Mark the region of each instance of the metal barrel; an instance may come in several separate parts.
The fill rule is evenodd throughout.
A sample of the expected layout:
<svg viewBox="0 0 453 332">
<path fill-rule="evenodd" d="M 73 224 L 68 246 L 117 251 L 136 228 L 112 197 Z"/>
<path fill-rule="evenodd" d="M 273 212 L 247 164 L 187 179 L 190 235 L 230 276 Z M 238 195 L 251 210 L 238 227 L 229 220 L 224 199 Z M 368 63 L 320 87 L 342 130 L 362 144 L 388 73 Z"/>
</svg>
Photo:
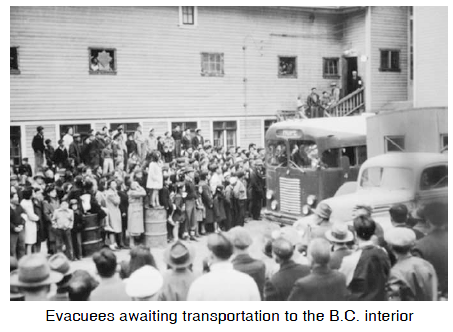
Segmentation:
<svg viewBox="0 0 453 332">
<path fill-rule="evenodd" d="M 147 207 L 145 215 L 145 242 L 148 247 L 153 248 L 161 247 L 162 248 L 166 247 L 167 243 L 167 225 L 166 227 L 167 220 L 166 209 L 156 209 Z"/>
<path fill-rule="evenodd" d="M 101 249 L 102 245 L 101 230 L 100 225 L 97 219 L 97 214 L 91 214 L 83 216 L 85 222 L 85 226 L 82 232 L 82 253 L 84 257 L 90 256 Z"/>
</svg>

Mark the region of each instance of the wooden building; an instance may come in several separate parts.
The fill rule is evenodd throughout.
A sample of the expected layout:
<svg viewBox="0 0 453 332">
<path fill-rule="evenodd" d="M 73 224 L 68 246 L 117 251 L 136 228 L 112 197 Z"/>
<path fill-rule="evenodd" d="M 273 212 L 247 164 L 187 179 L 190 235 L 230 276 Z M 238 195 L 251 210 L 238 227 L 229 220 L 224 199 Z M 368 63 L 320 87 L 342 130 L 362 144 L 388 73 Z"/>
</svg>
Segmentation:
<svg viewBox="0 0 453 332">
<path fill-rule="evenodd" d="M 128 132 L 141 123 L 146 133 L 152 127 L 159 136 L 179 123 L 184 127 L 201 128 L 203 135 L 213 143 L 246 147 L 252 142 L 263 145 L 265 129 L 274 121 L 276 111 L 295 109 L 298 95 L 305 99 L 312 87 L 317 87 L 319 95 L 324 90 L 330 91 L 330 84 L 335 81 L 341 88 L 344 97 L 349 93 L 348 85 L 352 70 L 357 70 L 364 82 L 365 111 L 375 112 L 391 102 L 407 100 L 410 83 L 408 67 L 409 45 L 409 7 L 10 7 L 10 108 L 11 156 L 17 163 L 24 155 L 33 160 L 31 141 L 39 124 L 45 128 L 45 137 L 57 141 L 69 126 L 81 133 L 124 124 Z"/>
</svg>

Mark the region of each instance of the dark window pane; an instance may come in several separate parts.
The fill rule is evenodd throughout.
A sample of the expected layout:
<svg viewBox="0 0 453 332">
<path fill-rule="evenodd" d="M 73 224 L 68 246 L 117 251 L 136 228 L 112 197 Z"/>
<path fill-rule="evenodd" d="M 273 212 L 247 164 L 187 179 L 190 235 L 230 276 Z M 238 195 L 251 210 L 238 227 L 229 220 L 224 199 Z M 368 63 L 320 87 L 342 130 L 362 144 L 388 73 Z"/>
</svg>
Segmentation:
<svg viewBox="0 0 453 332">
<path fill-rule="evenodd" d="M 294 77 L 297 75 L 296 64 L 296 57 L 279 57 L 279 66 L 278 71 L 279 77 Z"/>
<path fill-rule="evenodd" d="M 404 137 L 400 136 L 386 136 L 385 139 L 386 148 L 386 152 L 397 152 L 404 151 L 405 147 L 405 141 Z"/>
<path fill-rule="evenodd" d="M 421 176 L 420 189 L 425 190 L 440 188 L 448 186 L 448 171 L 447 166 L 441 165 L 443 166 L 437 166 L 428 168 L 424 170 Z"/>
<path fill-rule="evenodd" d="M 390 53 L 392 54 L 391 61 L 391 69 L 399 69 L 399 52 L 395 51 Z"/>
<path fill-rule="evenodd" d="M 10 47 L 10 70 L 18 70 L 18 56 L 17 47 Z"/>
<path fill-rule="evenodd" d="M 92 48 L 90 51 L 90 56 L 89 67 L 91 73 L 109 72 L 113 72 L 116 70 L 115 65 L 115 50 L 111 49 L 96 49 Z"/>
<path fill-rule="evenodd" d="M 388 69 L 389 59 L 389 52 L 387 51 L 381 51 L 381 68 L 384 69 Z"/>
<path fill-rule="evenodd" d="M 224 129 L 225 122 L 213 122 L 213 128 L 216 129 Z"/>
</svg>

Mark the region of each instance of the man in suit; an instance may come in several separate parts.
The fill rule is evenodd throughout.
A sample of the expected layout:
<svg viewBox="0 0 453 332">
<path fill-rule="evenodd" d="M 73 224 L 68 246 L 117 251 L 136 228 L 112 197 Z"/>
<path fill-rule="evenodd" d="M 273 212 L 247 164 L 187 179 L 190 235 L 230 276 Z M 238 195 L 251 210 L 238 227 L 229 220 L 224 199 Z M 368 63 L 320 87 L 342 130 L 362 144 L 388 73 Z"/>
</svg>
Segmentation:
<svg viewBox="0 0 453 332">
<path fill-rule="evenodd" d="M 290 301 L 346 301 L 348 292 L 346 286 L 346 279 L 343 274 L 335 270 L 330 269 L 329 265 L 330 255 L 330 246 L 329 242 L 322 238 L 318 238 L 311 241 L 308 250 L 308 255 L 312 262 L 312 269 L 311 274 L 296 281 L 288 299 Z"/>
<path fill-rule="evenodd" d="M 439 288 L 441 295 L 448 293 L 448 227 L 447 223 L 448 219 L 448 205 L 440 202 L 433 202 L 424 207 L 423 211 L 423 215 L 433 230 L 423 238 L 417 241 L 413 250 L 413 255 L 424 259 L 431 263 L 436 271 L 439 282 Z"/>
<path fill-rule="evenodd" d="M 68 152 L 66 148 L 65 147 L 64 142 L 61 138 L 58 142 L 59 145 L 54 154 L 54 162 L 57 168 L 66 168 L 68 161 Z"/>
<path fill-rule="evenodd" d="M 234 269 L 247 274 L 254 279 L 258 287 L 261 298 L 263 295 L 263 291 L 265 279 L 265 265 L 263 261 L 252 258 L 249 253 L 249 248 L 253 241 L 249 233 L 244 227 L 237 226 L 232 228 L 229 232 L 233 246 L 234 253 L 234 257 L 231 262 L 233 263 L 233 267 Z"/>
<path fill-rule="evenodd" d="M 307 266 L 295 263 L 292 258 L 295 247 L 286 239 L 280 237 L 272 242 L 272 250 L 274 258 L 280 266 L 279 271 L 274 274 L 271 279 L 265 282 L 264 291 L 264 301 L 287 301 L 295 281 L 310 274 L 310 268 Z"/>
<path fill-rule="evenodd" d="M 42 126 L 38 126 L 37 129 L 37 133 L 34 137 L 32 141 L 32 147 L 34 151 L 35 161 L 35 172 L 37 171 L 39 167 L 43 167 L 44 165 L 44 154 L 45 150 L 44 137 L 44 129 Z"/>
<path fill-rule="evenodd" d="M 69 158 L 73 159 L 75 163 L 75 166 L 77 166 L 82 162 L 81 151 L 81 137 L 79 133 L 75 133 L 73 137 L 74 139 L 72 143 L 70 143 L 68 152 L 69 154 Z"/>
</svg>

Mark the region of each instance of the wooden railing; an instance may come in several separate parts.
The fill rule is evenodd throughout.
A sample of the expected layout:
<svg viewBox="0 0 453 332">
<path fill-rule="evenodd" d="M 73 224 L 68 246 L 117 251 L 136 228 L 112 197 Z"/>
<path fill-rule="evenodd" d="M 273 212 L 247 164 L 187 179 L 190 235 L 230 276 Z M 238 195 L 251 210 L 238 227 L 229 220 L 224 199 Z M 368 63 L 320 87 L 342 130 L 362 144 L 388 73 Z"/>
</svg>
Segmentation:
<svg viewBox="0 0 453 332">
<path fill-rule="evenodd" d="M 339 100 L 335 105 L 331 105 L 328 109 L 325 110 L 326 116 L 338 117 L 351 115 L 356 112 L 361 110 L 364 106 L 364 87 L 359 89 Z"/>
</svg>

